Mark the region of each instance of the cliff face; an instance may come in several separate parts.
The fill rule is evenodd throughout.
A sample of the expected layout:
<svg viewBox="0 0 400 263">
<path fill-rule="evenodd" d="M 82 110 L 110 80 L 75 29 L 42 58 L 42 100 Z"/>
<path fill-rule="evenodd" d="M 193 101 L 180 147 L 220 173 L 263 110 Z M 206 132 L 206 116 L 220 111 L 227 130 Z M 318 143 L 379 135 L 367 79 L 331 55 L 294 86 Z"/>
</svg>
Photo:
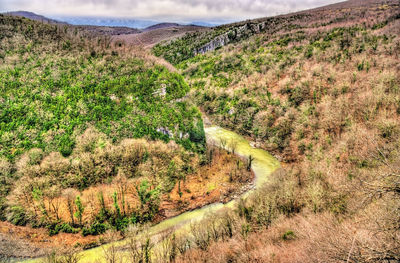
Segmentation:
<svg viewBox="0 0 400 263">
<path fill-rule="evenodd" d="M 197 50 L 195 50 L 195 55 L 199 54 L 203 54 L 207 52 L 212 51 L 220 47 L 224 46 L 230 42 L 228 35 L 229 34 L 224 34 L 216 37 L 211 41 Z"/>
<path fill-rule="evenodd" d="M 194 57 L 199 54 L 203 54 L 217 49 L 232 43 L 237 43 L 249 38 L 257 34 L 264 33 L 273 34 L 280 31 L 292 30 L 294 28 L 301 28 L 300 21 L 307 21 L 308 14 L 296 14 L 298 13 L 272 17 L 262 18 L 255 20 L 250 20 L 211 28 L 196 32 L 192 32 L 170 41 L 166 41 L 158 44 L 153 47 L 153 53 L 157 56 L 161 56 L 169 62 L 175 65 Z"/>
<path fill-rule="evenodd" d="M 213 51 L 218 48 L 226 45 L 233 42 L 236 42 L 249 37 L 256 34 L 266 31 L 270 24 L 274 24 L 274 19 L 269 20 L 271 21 L 267 21 L 256 23 L 251 23 L 249 22 L 243 25 L 231 27 L 228 31 L 222 34 L 217 36 L 209 42 L 201 47 L 195 50 L 194 53 L 195 55 L 199 54 L 203 54 L 210 51 Z"/>
<path fill-rule="evenodd" d="M 264 33 L 272 34 L 286 28 L 295 22 L 310 16 L 307 14 L 293 14 L 291 15 L 286 15 L 275 17 L 271 17 L 263 19 L 242 22 L 225 26 L 222 30 L 223 32 L 215 37 L 210 41 L 204 45 L 199 48 L 195 49 L 193 53 L 194 55 L 201 54 L 211 51 L 224 46 L 230 43 L 238 42 L 248 38 L 256 34 Z"/>
</svg>

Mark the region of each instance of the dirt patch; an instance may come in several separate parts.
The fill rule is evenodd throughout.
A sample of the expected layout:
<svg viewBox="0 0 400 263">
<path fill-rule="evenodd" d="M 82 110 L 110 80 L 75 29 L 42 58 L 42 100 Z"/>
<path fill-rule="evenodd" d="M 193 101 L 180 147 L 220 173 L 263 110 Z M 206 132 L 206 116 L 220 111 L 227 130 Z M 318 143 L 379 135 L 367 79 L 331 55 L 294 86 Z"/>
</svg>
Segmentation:
<svg viewBox="0 0 400 263">
<path fill-rule="evenodd" d="M 202 167 L 197 174 L 190 177 L 185 181 L 182 181 L 180 185 L 176 184 L 174 188 L 164 200 L 161 205 L 161 209 L 165 211 L 165 216 L 170 217 L 175 216 L 185 211 L 190 211 L 208 204 L 219 202 L 228 202 L 241 193 L 250 187 L 254 177 L 254 173 L 246 171 L 243 167 L 236 168 L 231 155 L 225 153 L 218 156 L 218 160 L 214 160 L 216 164 L 210 167 Z"/>
</svg>

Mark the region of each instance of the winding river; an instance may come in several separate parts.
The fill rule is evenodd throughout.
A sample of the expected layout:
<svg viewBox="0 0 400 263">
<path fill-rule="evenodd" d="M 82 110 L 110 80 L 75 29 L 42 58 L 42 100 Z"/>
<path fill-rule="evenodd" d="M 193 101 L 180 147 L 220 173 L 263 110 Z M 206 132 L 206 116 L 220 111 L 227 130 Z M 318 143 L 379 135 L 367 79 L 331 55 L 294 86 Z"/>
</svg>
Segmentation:
<svg viewBox="0 0 400 263">
<path fill-rule="evenodd" d="M 264 150 L 252 148 L 247 140 L 238 134 L 216 126 L 205 127 L 206 136 L 208 143 L 212 143 L 220 146 L 222 140 L 227 144 L 233 141 L 236 145 L 235 154 L 243 157 L 247 157 L 251 155 L 254 159 L 252 163 L 252 168 L 255 175 L 254 187 L 256 188 L 260 186 L 268 180 L 270 174 L 276 170 L 280 165 L 276 159 Z M 221 203 L 214 203 L 192 211 L 187 212 L 172 218 L 167 219 L 149 228 L 148 233 L 151 236 L 173 228 L 177 231 L 190 227 L 190 222 L 201 219 L 206 215 L 226 207 L 233 207 L 238 202 L 237 198 L 225 204 Z M 87 250 L 82 252 L 80 262 L 102 262 L 104 257 L 104 249 L 110 246 L 112 244 L 107 244 L 102 246 Z M 113 243 L 116 246 L 121 246 L 127 242 L 123 240 Z M 249 190 L 240 197 L 248 196 L 252 190 Z M 31 260 L 31 262 L 38 262 L 38 260 Z"/>
</svg>

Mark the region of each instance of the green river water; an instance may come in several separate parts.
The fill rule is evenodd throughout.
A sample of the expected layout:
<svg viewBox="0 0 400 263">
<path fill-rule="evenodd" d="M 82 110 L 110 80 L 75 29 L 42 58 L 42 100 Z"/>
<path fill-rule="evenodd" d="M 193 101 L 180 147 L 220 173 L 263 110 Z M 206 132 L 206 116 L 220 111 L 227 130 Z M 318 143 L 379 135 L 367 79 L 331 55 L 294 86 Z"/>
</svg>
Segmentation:
<svg viewBox="0 0 400 263">
<path fill-rule="evenodd" d="M 221 145 L 221 140 L 223 140 L 229 145 L 230 142 L 234 141 L 236 145 L 235 153 L 240 156 L 247 157 L 251 155 L 254 159 L 252 166 L 255 176 L 254 183 L 255 189 L 268 180 L 270 174 L 276 170 L 280 165 L 278 161 L 266 151 L 259 149 L 252 148 L 247 140 L 238 134 L 216 126 L 206 127 L 205 130 L 208 143 L 212 143 L 219 146 Z M 187 212 L 172 218 L 167 219 L 151 227 L 148 231 L 148 235 L 152 236 L 170 229 L 174 229 L 174 231 L 185 231 L 189 229 L 190 223 L 196 220 L 200 220 L 206 215 L 226 207 L 230 208 L 235 206 L 239 199 L 235 199 L 225 204 L 219 203 L 211 204 L 195 210 Z M 104 250 L 112 244 L 106 244 L 102 246 L 87 250 L 82 252 L 80 262 L 84 263 L 93 262 L 104 262 Z M 123 246 L 127 242 L 123 240 L 113 243 L 116 246 Z M 39 258 L 34 260 L 24 261 L 25 262 L 39 262 Z M 243 194 L 241 197 L 247 196 L 253 189 Z"/>
</svg>

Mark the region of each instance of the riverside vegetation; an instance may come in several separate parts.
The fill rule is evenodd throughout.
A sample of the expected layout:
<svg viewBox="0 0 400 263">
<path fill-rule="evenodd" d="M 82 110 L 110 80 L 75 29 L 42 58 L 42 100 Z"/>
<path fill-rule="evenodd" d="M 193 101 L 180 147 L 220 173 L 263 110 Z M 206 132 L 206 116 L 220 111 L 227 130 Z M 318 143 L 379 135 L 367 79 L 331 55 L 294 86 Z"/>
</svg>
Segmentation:
<svg viewBox="0 0 400 263">
<path fill-rule="evenodd" d="M 188 34 L 181 38 L 156 45 L 152 50 L 154 54 L 164 58 L 176 67 L 189 85 L 187 98 L 199 106 L 214 123 L 235 131 L 252 140 L 256 146 L 267 150 L 282 161 L 282 168 L 273 174 L 266 184 L 241 201 L 234 209 L 219 211 L 192 225 L 188 231 L 162 233 L 156 237 L 147 236 L 138 224 L 126 228 L 125 234 L 129 241 L 123 252 L 128 252 L 132 262 L 396 262 L 400 260 L 400 199 L 399 192 L 400 164 L 400 76 L 399 72 L 400 40 L 400 7 L 398 1 L 353 0 L 321 8 L 273 18 L 262 19 L 218 27 L 208 31 Z M 105 247 L 105 262 L 120 262 L 124 259 L 117 246 Z M 61 254 L 53 253 L 46 260 L 50 262 L 78 262 L 75 252 Z M 136 185 L 138 193 L 144 189 L 150 199 L 160 189 L 148 187 L 145 182 Z M 188 150 L 210 153 L 194 143 L 190 148 L 181 142 Z M 75 199 L 77 215 L 74 220 L 79 221 L 79 201 Z M 80 155 L 79 150 L 74 148 L 70 158 Z M 114 207 L 115 214 L 122 211 L 120 205 Z M 12 156 L 6 156 L 7 165 L 13 161 Z M 142 147 L 155 147 L 150 143 Z M 135 218 L 141 219 L 141 215 L 136 213 Z M 117 193 L 113 200 L 120 200 Z"/>
</svg>

